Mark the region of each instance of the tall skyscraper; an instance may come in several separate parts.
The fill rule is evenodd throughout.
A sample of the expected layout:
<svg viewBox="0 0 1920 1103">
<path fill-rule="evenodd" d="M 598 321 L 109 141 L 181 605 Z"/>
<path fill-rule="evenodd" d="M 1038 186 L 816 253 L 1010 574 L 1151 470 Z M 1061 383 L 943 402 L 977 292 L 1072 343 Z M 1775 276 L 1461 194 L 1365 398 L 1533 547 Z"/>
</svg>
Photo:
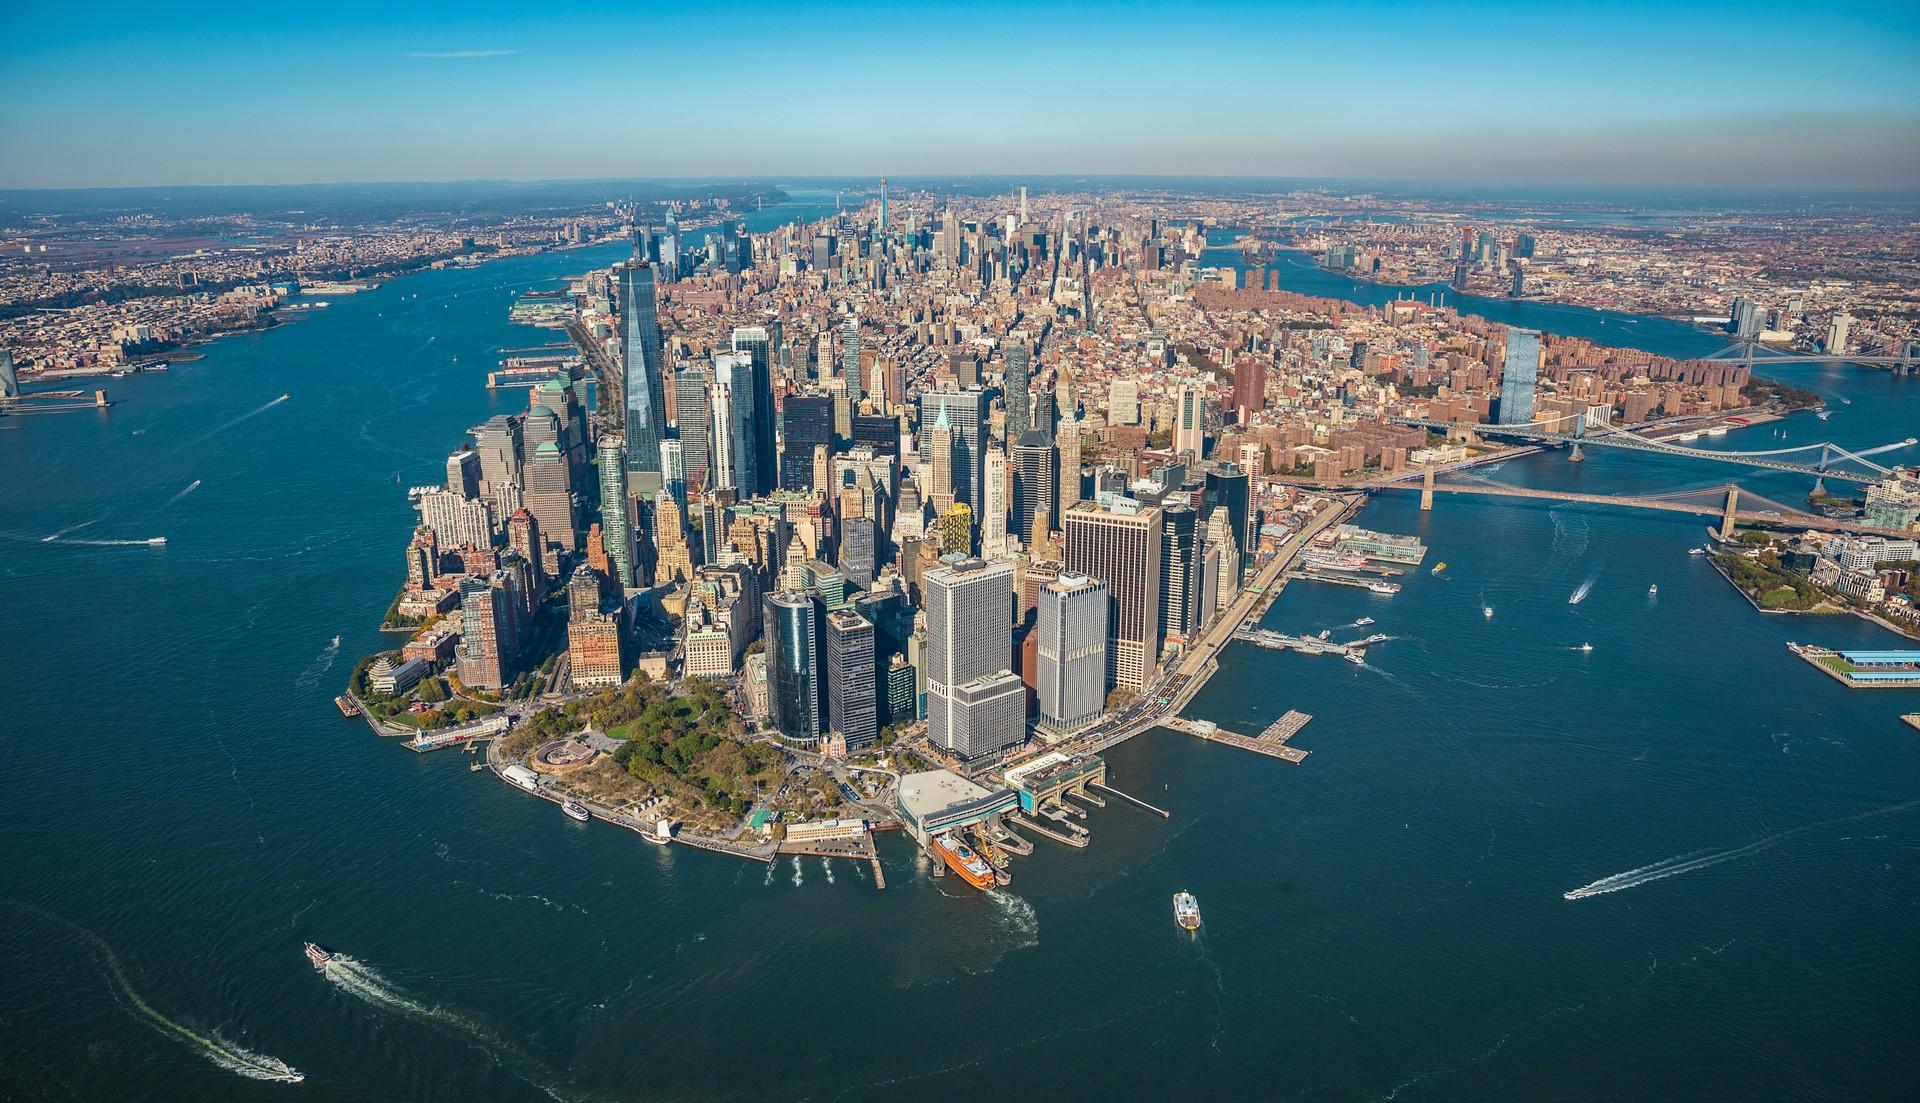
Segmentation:
<svg viewBox="0 0 1920 1103">
<path fill-rule="evenodd" d="M 861 385 L 862 374 L 860 368 L 862 342 L 858 318 L 847 320 L 843 327 L 840 376 L 846 383 L 850 395 L 856 393 Z"/>
<path fill-rule="evenodd" d="M 1204 456 L 1205 394 L 1204 385 L 1195 380 L 1185 380 L 1175 391 L 1175 419 L 1172 444 L 1175 455 L 1186 455 L 1197 461 Z"/>
<path fill-rule="evenodd" d="M 727 389 L 732 483 L 743 499 L 759 497 L 772 489 L 764 484 L 758 464 L 758 418 L 771 416 L 771 410 L 762 410 L 754 403 L 754 364 L 749 353 L 724 353 L 714 357 L 715 395 L 724 383 Z M 718 403 L 715 399 L 715 436 L 720 433 Z"/>
<path fill-rule="evenodd" d="M 1210 588 L 1214 596 L 1213 608 L 1206 615 L 1224 608 L 1238 595 L 1241 576 L 1241 559 L 1229 512 L 1224 506 L 1215 506 L 1209 511 L 1202 542 L 1204 560 L 1216 572 Z M 1208 588 L 1203 579 L 1203 591 Z"/>
<path fill-rule="evenodd" d="M 659 488 L 659 442 L 665 434 L 663 345 L 658 323 L 654 266 L 637 258 L 619 268 L 624 350 L 623 367 L 624 420 L 630 481 L 635 491 L 648 492 Z"/>
<path fill-rule="evenodd" d="M 1165 642 L 1187 642 L 1197 633 L 1211 608 L 1202 609 L 1202 545 L 1198 514 L 1182 501 L 1167 505 L 1163 510 L 1160 592 L 1160 612 Z"/>
<path fill-rule="evenodd" d="M 772 369 L 772 343 L 767 329 L 762 326 L 735 327 L 732 333 L 733 351 L 749 356 L 752 364 L 750 421 L 753 462 L 752 496 L 763 496 L 776 488 L 776 437 L 771 379 Z"/>
<path fill-rule="evenodd" d="M 1057 456 L 1056 471 L 1059 505 L 1053 515 L 1055 526 L 1059 525 L 1067 510 L 1081 500 L 1081 463 L 1080 424 L 1076 418 L 1068 417 L 1060 423 L 1055 435 Z"/>
<path fill-rule="evenodd" d="M 875 652 L 875 626 L 852 609 L 842 609 L 826 615 L 826 671 L 828 680 L 829 729 L 843 739 L 848 753 L 856 753 L 872 746 L 878 735 L 879 670 Z"/>
<path fill-rule="evenodd" d="M 1255 414 L 1264 410 L 1266 405 L 1266 358 L 1256 352 L 1237 358 L 1234 368 L 1233 402 L 1236 424 L 1243 426 L 1250 424 Z"/>
<path fill-rule="evenodd" d="M 981 511 L 978 516 L 981 552 L 983 556 L 991 558 L 1006 554 L 1007 549 L 1007 529 L 1009 498 L 1009 468 L 1007 454 L 998 447 L 990 444 L 985 459 Z"/>
<path fill-rule="evenodd" d="M 711 414 L 709 479 L 706 487 L 710 490 L 728 489 L 734 491 L 738 497 L 747 497 L 740 492 L 737 470 L 737 452 L 739 445 L 734 432 L 734 397 L 731 383 L 717 377 L 710 387 L 708 406 Z"/>
<path fill-rule="evenodd" d="M 711 374 L 705 368 L 691 367 L 675 373 L 676 419 L 686 477 L 689 483 L 706 490 L 710 485 L 712 459 L 711 455 L 712 419 L 710 400 Z"/>
<path fill-rule="evenodd" d="M 665 493 L 671 497 L 683 510 L 686 502 L 687 482 L 684 461 L 684 447 L 679 439 L 668 439 L 661 442 L 661 469 Z"/>
<path fill-rule="evenodd" d="M 788 590 L 768 595 L 764 600 L 763 613 L 771 719 L 783 738 L 804 745 L 816 743 L 821 736 L 822 677 L 818 612 L 813 596 L 808 593 Z"/>
<path fill-rule="evenodd" d="M 1252 565 L 1253 535 L 1251 504 L 1250 477 L 1235 462 L 1222 461 L 1208 465 L 1204 477 L 1203 508 L 1210 517 L 1214 508 L 1225 507 L 1231 523 L 1235 546 L 1242 570 Z"/>
<path fill-rule="evenodd" d="M 1005 354 L 1004 397 L 1006 409 L 1006 435 L 1009 440 L 1017 440 L 1033 426 L 1031 415 L 1030 370 L 1031 353 L 1025 344 L 1016 342 L 1007 347 Z"/>
<path fill-rule="evenodd" d="M 1497 422 L 1503 425 L 1518 425 L 1533 422 L 1535 385 L 1540 361 L 1540 332 L 1532 329 L 1512 328 L 1508 330 L 1501 380 L 1501 406 Z"/>
<path fill-rule="evenodd" d="M 953 432 L 955 451 L 952 491 L 955 499 L 976 507 L 980 504 L 977 497 L 984 475 L 984 448 L 990 416 L 987 394 L 978 388 L 964 391 L 931 391 L 920 394 L 920 425 L 937 425 L 943 413 Z"/>
<path fill-rule="evenodd" d="M 1055 736 L 1066 736 L 1089 726 L 1104 713 L 1107 662 L 1106 657 L 1109 598 L 1106 585 L 1082 575 L 1066 574 L 1040 588 L 1038 599 L 1036 680 L 1041 730 Z"/>
<path fill-rule="evenodd" d="M 780 464 L 780 488 L 791 490 L 813 489 L 812 471 L 815 447 L 832 445 L 833 399 L 824 395 L 789 395 L 785 400 L 782 422 L 784 446 Z"/>
<path fill-rule="evenodd" d="M 1013 531 L 1023 547 L 1031 547 L 1048 534 L 1039 527 L 1042 523 L 1050 525 L 1057 519 L 1056 455 L 1053 443 L 1038 431 L 1029 431 L 1016 440 L 1013 451 Z"/>
<path fill-rule="evenodd" d="M 492 417 L 474 431 L 476 452 L 479 457 L 480 472 L 479 491 L 482 496 L 496 501 L 503 486 L 520 483 L 521 469 L 522 438 L 521 417 L 502 414 Z"/>
<path fill-rule="evenodd" d="M 0 399 L 17 399 L 20 394 L 13 353 L 11 349 L 0 348 Z"/>
<path fill-rule="evenodd" d="M 1145 687 L 1156 664 L 1161 644 L 1160 583 L 1163 518 L 1159 507 L 1145 506 L 1131 499 L 1113 498 L 1109 509 L 1092 502 L 1081 502 L 1065 513 L 1066 570 L 1105 582 L 1109 595 L 1107 683 L 1137 690 Z"/>
<path fill-rule="evenodd" d="M 512 615 L 503 575 L 497 571 L 492 578 L 469 577 L 461 582 L 461 638 L 456 651 L 459 680 L 467 686 L 479 689 L 499 689 L 506 685 L 513 667 L 510 642 L 513 638 Z"/>
<path fill-rule="evenodd" d="M 544 538 L 570 553 L 579 549 L 578 521 L 575 498 L 572 492 L 568 467 L 556 442 L 544 441 L 537 445 L 527 460 L 524 473 L 526 507 L 539 522 Z"/>
<path fill-rule="evenodd" d="M 621 437 L 609 435 L 601 438 L 598 450 L 598 465 L 600 478 L 601 526 L 603 543 L 618 586 L 630 590 L 638 585 L 635 569 L 635 543 L 630 515 L 624 458 L 624 441 Z"/>
<path fill-rule="evenodd" d="M 933 744 L 970 760 L 1000 752 L 1024 739 L 1025 688 L 1011 670 L 1011 627 L 1013 566 L 966 558 L 926 573 L 922 580 L 927 620 L 928 735 Z"/>
</svg>

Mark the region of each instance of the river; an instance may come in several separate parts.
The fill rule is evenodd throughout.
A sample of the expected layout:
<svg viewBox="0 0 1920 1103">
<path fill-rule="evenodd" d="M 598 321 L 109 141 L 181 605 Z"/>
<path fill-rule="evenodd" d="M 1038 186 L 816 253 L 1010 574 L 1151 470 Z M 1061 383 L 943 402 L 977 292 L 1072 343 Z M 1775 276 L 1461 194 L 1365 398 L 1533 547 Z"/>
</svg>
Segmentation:
<svg viewBox="0 0 1920 1103">
<path fill-rule="evenodd" d="M 1299 583 L 1268 614 L 1272 628 L 1318 632 L 1370 614 L 1390 636 L 1365 666 L 1236 646 L 1189 713 L 1252 730 L 1291 707 L 1312 713 L 1300 767 L 1158 731 L 1111 752 L 1114 783 L 1172 811 L 1168 821 L 1118 805 L 1092 813 L 1087 851 L 1038 842 L 1008 891 L 987 898 L 935 879 L 897 838 L 883 843 L 886 891 L 858 864 L 786 859 L 771 867 L 646 842 L 517 795 L 455 753 L 413 756 L 331 709 L 354 656 L 373 650 L 413 518 L 402 487 L 435 480 L 463 429 L 526 398 L 482 387 L 497 351 L 541 338 L 504 320 L 515 294 L 621 256 L 617 246 L 410 275 L 274 331 L 224 339 L 167 375 L 113 382 L 113 410 L 0 420 L 0 664 L 10 688 L 0 767 L 10 860 L 0 898 L 0 1097 L 34 1099 L 965 1099 L 1032 1086 L 1070 1097 L 1379 1099 L 1898 1098 L 1918 1070 L 1909 1045 L 1920 816 L 1895 809 L 1919 795 L 1920 745 L 1894 717 L 1915 695 L 1850 693 L 1786 655 L 1788 638 L 1851 645 L 1891 639 L 1862 621 L 1761 617 L 1686 549 L 1702 540 L 1697 519 L 1548 503 L 1448 498 L 1424 518 L 1411 495 L 1380 497 L 1361 522 L 1424 537 L 1447 573 L 1410 575 L 1398 597 Z M 1835 404 L 1830 423 L 1804 416 L 1725 437 L 1883 443 L 1911 430 L 1920 383 L 1853 369 L 1789 369 Z M 1713 485 L 1736 469 L 1596 450 L 1583 466 L 1553 454 L 1507 463 L 1499 477 L 1596 489 Z M 308 1076 L 297 1089 L 244 1078 L 218 1061 L 234 1048 L 284 1060 Z M 299 956 L 305 938 L 354 956 L 371 972 L 329 984 Z M 1197 893 L 1207 921 L 1198 939 L 1173 927 L 1169 896 Z M 1563 893 L 1648 866 L 1623 889 L 1568 902 Z M 1793 478 L 1766 474 L 1749 485 L 1776 498 L 1805 492 Z"/>
</svg>

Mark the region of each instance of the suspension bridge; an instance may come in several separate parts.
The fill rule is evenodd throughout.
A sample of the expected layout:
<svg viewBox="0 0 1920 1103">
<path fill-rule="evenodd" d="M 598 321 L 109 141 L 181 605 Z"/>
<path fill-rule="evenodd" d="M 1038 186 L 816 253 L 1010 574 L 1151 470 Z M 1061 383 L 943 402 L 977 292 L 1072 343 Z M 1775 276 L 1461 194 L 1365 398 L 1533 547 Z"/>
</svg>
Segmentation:
<svg viewBox="0 0 1920 1103">
<path fill-rule="evenodd" d="M 1728 484 L 1656 494 L 1606 495 L 1508 485 L 1465 472 L 1452 472 L 1445 482 L 1432 477 L 1430 469 L 1420 487 L 1423 509 L 1431 510 L 1434 495 L 1439 493 L 1539 499 L 1626 507 L 1720 518 L 1719 538 L 1731 538 L 1738 523 L 1762 527 L 1804 528 L 1901 537 L 1904 533 L 1806 512 Z M 1374 485 L 1371 489 L 1416 490 L 1414 484 L 1403 482 Z"/>
<path fill-rule="evenodd" d="M 1762 345 L 1754 338 L 1743 338 L 1702 359 L 1718 363 L 1734 364 L 1752 368 L 1760 366 L 1780 366 L 1784 364 L 1847 364 L 1889 369 L 1896 374 L 1920 374 L 1920 341 L 1902 341 L 1900 354 L 1865 355 L 1836 352 L 1805 353 L 1775 349 Z"/>
</svg>

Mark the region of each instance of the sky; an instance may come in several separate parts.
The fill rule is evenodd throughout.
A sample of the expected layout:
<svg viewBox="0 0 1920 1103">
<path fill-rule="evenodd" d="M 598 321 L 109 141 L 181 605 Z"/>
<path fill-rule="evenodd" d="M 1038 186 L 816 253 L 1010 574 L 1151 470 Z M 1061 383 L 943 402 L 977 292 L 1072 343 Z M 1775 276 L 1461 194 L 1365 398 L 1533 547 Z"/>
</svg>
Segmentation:
<svg viewBox="0 0 1920 1103">
<path fill-rule="evenodd" d="M 1920 3 L 1795 2 L 1337 3 L 661 4 L 562 0 L 276 3 L 0 3 L 0 188 L 323 182 L 976 174 L 1240 175 L 1598 187 L 1666 186 L 1920 191 Z"/>
</svg>

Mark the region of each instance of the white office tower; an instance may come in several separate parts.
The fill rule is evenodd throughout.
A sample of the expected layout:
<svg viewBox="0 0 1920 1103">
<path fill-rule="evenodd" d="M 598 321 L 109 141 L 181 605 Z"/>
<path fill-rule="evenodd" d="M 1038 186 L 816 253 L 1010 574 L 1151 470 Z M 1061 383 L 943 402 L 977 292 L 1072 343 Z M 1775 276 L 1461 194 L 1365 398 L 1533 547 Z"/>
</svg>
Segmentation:
<svg viewBox="0 0 1920 1103">
<path fill-rule="evenodd" d="M 1175 455 L 1186 455 L 1197 461 L 1204 456 L 1205 389 L 1202 384 L 1194 380 L 1188 380 L 1181 383 L 1176 393 L 1175 421 L 1172 444 Z"/>
<path fill-rule="evenodd" d="M 1041 732 L 1056 740 L 1082 730 L 1096 722 L 1104 711 L 1106 668 L 1106 637 L 1109 599 L 1105 584 L 1082 575 L 1066 574 L 1042 587 L 1038 596 L 1038 653 L 1036 674 Z"/>
<path fill-rule="evenodd" d="M 970 761 L 987 758 L 1021 742 L 1025 736 L 1025 686 L 1011 670 L 1011 624 L 1014 570 L 1011 564 L 961 558 L 926 574 L 923 581 L 927 630 L 928 736 L 934 745 Z"/>
<path fill-rule="evenodd" d="M 997 446 L 990 446 L 985 459 L 982 511 L 979 517 L 981 549 L 982 557 L 995 558 L 1007 552 L 1007 522 L 1009 510 L 1009 465 L 1006 453 Z"/>
</svg>

